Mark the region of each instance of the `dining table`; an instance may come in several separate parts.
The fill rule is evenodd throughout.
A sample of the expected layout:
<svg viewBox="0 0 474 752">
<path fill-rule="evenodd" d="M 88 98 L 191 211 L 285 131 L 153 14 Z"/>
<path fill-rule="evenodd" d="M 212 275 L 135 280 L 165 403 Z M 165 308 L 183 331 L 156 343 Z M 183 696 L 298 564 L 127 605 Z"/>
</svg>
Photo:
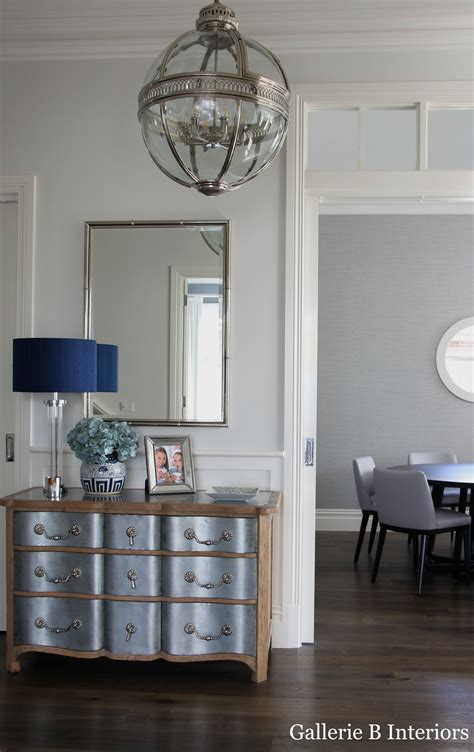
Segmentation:
<svg viewBox="0 0 474 752">
<path fill-rule="evenodd" d="M 473 508 L 474 486 L 474 462 L 461 462 L 455 463 L 410 464 L 390 467 L 394 470 L 411 471 L 417 470 L 424 473 L 432 490 L 433 503 L 437 507 L 441 506 L 444 490 L 449 487 L 459 489 L 459 501 L 457 505 L 460 512 L 465 512 L 469 505 L 471 516 L 471 553 L 474 546 L 474 512 Z"/>
</svg>

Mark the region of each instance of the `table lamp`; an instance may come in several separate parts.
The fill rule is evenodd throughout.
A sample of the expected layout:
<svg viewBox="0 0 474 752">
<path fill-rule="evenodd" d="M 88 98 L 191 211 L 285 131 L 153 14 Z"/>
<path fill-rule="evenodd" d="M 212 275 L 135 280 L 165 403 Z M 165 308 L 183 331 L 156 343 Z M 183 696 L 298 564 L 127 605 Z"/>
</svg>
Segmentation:
<svg viewBox="0 0 474 752">
<path fill-rule="evenodd" d="M 50 463 L 49 475 L 45 478 L 44 487 L 45 496 L 50 499 L 60 499 L 64 490 L 62 483 L 62 429 L 63 407 L 67 401 L 59 398 L 59 392 L 79 393 L 97 390 L 97 345 L 95 340 L 60 338 L 24 338 L 13 340 L 13 392 L 52 392 L 52 398 L 45 401 L 48 409 Z M 110 361 L 111 354 L 107 349 L 108 357 Z"/>
<path fill-rule="evenodd" d="M 100 392 L 118 392 L 118 346 L 109 344 L 97 344 L 97 388 L 93 391 Z"/>
</svg>

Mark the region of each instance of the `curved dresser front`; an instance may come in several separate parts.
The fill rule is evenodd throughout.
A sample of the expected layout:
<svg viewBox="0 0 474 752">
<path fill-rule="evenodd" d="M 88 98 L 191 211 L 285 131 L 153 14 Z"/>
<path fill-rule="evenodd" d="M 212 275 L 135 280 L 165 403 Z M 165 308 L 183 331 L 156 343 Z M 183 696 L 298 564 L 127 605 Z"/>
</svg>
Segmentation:
<svg viewBox="0 0 474 752">
<path fill-rule="evenodd" d="M 220 505 L 199 492 L 182 500 L 178 495 L 159 502 L 140 491 L 128 490 L 110 500 L 86 497 L 80 489 L 71 489 L 63 499 L 53 502 L 43 498 L 41 489 L 32 489 L 0 500 L 7 509 L 8 595 L 7 666 L 10 672 L 20 671 L 19 656 L 27 651 L 49 652 L 87 658 L 103 656 L 117 659 L 140 660 L 164 659 L 173 661 L 238 660 L 250 666 L 254 682 L 266 680 L 271 636 L 271 576 L 272 520 L 280 501 L 280 493 L 260 492 L 253 503 L 234 502 Z"/>
</svg>

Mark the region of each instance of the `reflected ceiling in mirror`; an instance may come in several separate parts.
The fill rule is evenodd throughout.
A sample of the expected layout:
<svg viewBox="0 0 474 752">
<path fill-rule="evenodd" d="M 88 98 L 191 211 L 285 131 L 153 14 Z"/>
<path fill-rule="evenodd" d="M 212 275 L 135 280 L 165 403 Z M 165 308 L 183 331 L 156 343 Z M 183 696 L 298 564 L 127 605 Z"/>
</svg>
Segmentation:
<svg viewBox="0 0 474 752">
<path fill-rule="evenodd" d="M 119 391 L 115 393 L 93 393 L 85 397 L 85 415 L 101 415 L 105 419 L 121 419 L 137 425 L 227 425 L 227 364 L 229 237 L 229 221 L 131 222 L 87 222 L 85 226 L 85 337 L 117 345 L 119 349 Z"/>
</svg>

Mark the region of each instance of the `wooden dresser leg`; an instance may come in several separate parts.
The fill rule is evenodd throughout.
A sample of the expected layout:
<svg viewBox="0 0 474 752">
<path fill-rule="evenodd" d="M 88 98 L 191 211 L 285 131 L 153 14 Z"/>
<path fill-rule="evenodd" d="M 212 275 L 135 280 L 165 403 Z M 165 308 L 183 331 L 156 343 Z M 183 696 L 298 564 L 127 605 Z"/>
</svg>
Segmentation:
<svg viewBox="0 0 474 752">
<path fill-rule="evenodd" d="M 8 658 L 7 656 L 7 671 L 10 673 L 16 673 L 20 672 L 21 669 L 19 660 L 15 658 Z"/>
<path fill-rule="evenodd" d="M 271 638 L 272 584 L 272 517 L 268 515 L 260 515 L 258 521 L 258 595 L 256 621 L 256 662 L 255 669 L 252 674 L 252 681 L 256 683 L 266 681 L 267 677 L 269 649 Z"/>
<path fill-rule="evenodd" d="M 9 508 L 6 511 L 6 540 L 7 558 L 6 562 L 7 576 L 7 628 L 6 651 L 6 659 L 7 671 L 10 673 L 17 673 L 21 670 L 19 662 L 16 658 L 14 643 L 14 598 L 13 594 L 14 588 L 14 561 L 13 538 L 13 509 Z"/>
<path fill-rule="evenodd" d="M 254 683 L 258 683 L 263 682 L 267 680 L 267 671 L 268 661 L 266 660 L 264 661 L 259 661 L 255 671 L 252 672 L 251 678 Z"/>
<path fill-rule="evenodd" d="M 263 647 L 258 653 L 256 657 L 255 669 L 252 673 L 251 679 L 255 683 L 259 683 L 267 680 L 268 676 L 268 666 L 270 661 L 271 649 L 271 633 L 266 647 Z"/>
</svg>

